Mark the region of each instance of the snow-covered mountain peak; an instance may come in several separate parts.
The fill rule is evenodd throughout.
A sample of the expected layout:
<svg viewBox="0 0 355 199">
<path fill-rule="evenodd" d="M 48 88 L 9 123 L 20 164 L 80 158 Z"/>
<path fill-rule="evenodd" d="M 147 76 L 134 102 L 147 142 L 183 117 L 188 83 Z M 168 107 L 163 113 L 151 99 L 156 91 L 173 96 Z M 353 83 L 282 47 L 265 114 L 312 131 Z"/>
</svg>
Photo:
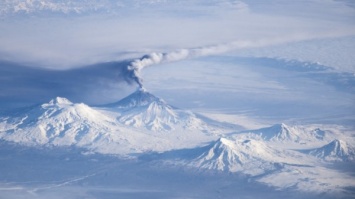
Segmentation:
<svg viewBox="0 0 355 199">
<path fill-rule="evenodd" d="M 177 124 L 179 120 L 179 110 L 175 109 L 169 105 L 163 100 L 155 96 L 143 88 L 139 88 L 133 93 L 119 101 L 105 106 L 108 108 L 113 108 L 117 110 L 121 115 L 117 118 L 120 122 L 126 125 L 137 127 L 144 127 L 150 130 L 158 131 L 165 130 L 170 130 L 174 129 L 173 125 Z"/>
<path fill-rule="evenodd" d="M 323 159 L 327 161 L 351 161 L 355 160 L 355 148 L 351 146 L 343 140 L 336 139 L 331 142 L 327 144 L 322 147 L 312 150 L 308 153 L 316 157 Z"/>
<path fill-rule="evenodd" d="M 139 91 L 144 92 L 148 92 L 146 88 L 142 87 L 140 87 L 136 90 Z"/>
<path fill-rule="evenodd" d="M 49 102 L 29 109 L 25 109 L 12 118 L 5 120 L 0 131 L 0 137 L 5 140 L 34 145 L 41 144 L 57 145 L 62 146 L 72 145 L 92 147 L 98 144 L 105 144 L 110 141 L 111 137 L 110 131 L 116 129 L 115 119 L 108 116 L 82 103 L 78 104 L 73 103 L 64 98 L 58 97 Z"/>
<path fill-rule="evenodd" d="M 218 143 L 228 146 L 232 144 L 233 142 L 232 141 L 222 137 L 218 139 L 216 143 Z"/>
<path fill-rule="evenodd" d="M 252 131 L 251 130 L 252 133 L 260 135 L 264 140 L 271 141 L 293 141 L 298 142 L 300 138 L 299 137 L 295 129 L 292 128 L 283 123 L 279 124 L 276 124 L 270 127 L 268 127 Z"/>
<path fill-rule="evenodd" d="M 288 132 L 290 131 L 290 127 L 283 123 L 279 123 L 281 124 L 276 124 L 271 127 L 270 130 L 272 129 L 273 130 L 281 132 Z"/>
<path fill-rule="evenodd" d="M 211 159 L 212 157 L 217 155 L 218 156 L 226 152 L 226 150 L 228 154 L 229 153 L 233 150 L 235 143 L 235 142 L 226 138 L 219 138 L 219 139 L 212 143 L 211 144 L 207 154 L 205 152 L 205 155 L 207 155 L 207 159 Z M 200 158 L 204 156 L 203 154 Z"/>
<path fill-rule="evenodd" d="M 152 94 L 145 89 L 143 88 L 139 88 L 133 93 L 117 102 L 107 105 L 110 107 L 114 107 L 124 109 L 133 109 L 131 108 L 146 106 L 152 103 L 160 104 L 162 105 L 166 105 L 166 102 L 160 98 L 157 97 Z"/>
<path fill-rule="evenodd" d="M 326 145 L 334 149 L 344 149 L 344 146 L 346 149 L 346 142 L 342 140 L 336 139 L 334 140 L 328 144 Z"/>
<path fill-rule="evenodd" d="M 154 131 L 169 131 L 178 129 L 183 130 L 190 129 L 188 130 L 196 129 L 203 130 L 204 132 L 212 130 L 203 120 L 190 111 L 181 110 L 170 105 L 160 98 L 155 96 L 143 88 L 139 88 L 133 93 L 119 101 L 115 103 L 109 104 L 105 106 L 106 110 L 118 112 L 120 114 L 117 118 L 119 122 L 125 125 L 137 127 L 142 127 Z"/>
<path fill-rule="evenodd" d="M 72 102 L 65 98 L 61 97 L 57 97 L 51 100 L 50 101 L 48 104 L 49 105 L 69 105 L 73 104 Z"/>
<path fill-rule="evenodd" d="M 319 128 L 300 126 L 289 126 L 283 123 L 279 124 L 276 124 L 270 127 L 263 128 L 251 131 L 247 131 L 248 135 L 254 138 L 258 137 L 265 141 L 280 142 L 280 143 L 285 142 L 289 142 L 301 144 L 305 144 L 314 142 L 323 141 L 329 141 L 333 139 L 330 132 L 324 131 Z"/>
<path fill-rule="evenodd" d="M 285 163 L 293 164 L 298 162 L 293 158 L 289 157 L 289 154 L 285 154 L 284 152 L 270 147 L 265 142 L 251 139 L 241 139 L 233 140 L 225 138 L 221 138 L 216 141 L 210 144 L 202 154 L 188 164 L 204 169 L 214 169 L 222 171 L 237 172 L 241 172 L 252 175 L 259 175 L 267 172 L 276 169 L 275 162 L 279 162 L 281 165 Z"/>
</svg>

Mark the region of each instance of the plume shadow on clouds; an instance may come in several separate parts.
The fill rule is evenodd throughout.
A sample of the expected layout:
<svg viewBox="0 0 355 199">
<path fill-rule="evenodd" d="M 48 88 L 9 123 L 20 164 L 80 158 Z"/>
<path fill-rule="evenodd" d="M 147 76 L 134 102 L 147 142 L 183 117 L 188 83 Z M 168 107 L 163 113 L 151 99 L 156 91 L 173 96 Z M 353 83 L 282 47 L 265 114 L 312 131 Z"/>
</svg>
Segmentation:
<svg viewBox="0 0 355 199">
<path fill-rule="evenodd" d="M 74 102 L 82 102 L 92 104 L 96 104 L 108 102 L 112 100 L 117 100 L 127 94 L 129 87 L 126 85 L 135 84 L 132 78 L 132 71 L 127 71 L 127 65 L 130 63 L 126 61 L 116 62 L 101 63 L 80 68 L 67 70 L 54 70 L 30 67 L 19 64 L 4 61 L 0 61 L 0 110 L 5 110 L 45 102 L 57 96 L 65 97 Z"/>
</svg>

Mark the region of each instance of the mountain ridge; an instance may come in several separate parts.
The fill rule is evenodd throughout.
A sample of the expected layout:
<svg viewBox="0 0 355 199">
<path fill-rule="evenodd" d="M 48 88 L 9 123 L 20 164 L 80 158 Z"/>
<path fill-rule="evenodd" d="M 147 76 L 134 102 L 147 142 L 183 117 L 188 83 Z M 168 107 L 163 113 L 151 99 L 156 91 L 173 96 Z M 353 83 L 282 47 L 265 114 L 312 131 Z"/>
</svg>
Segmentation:
<svg viewBox="0 0 355 199">
<path fill-rule="evenodd" d="M 0 138 L 5 140 L 33 146 L 37 145 L 60 146 L 74 146 L 86 148 L 93 151 L 108 154 L 125 154 L 141 153 L 147 150 L 158 151 L 167 150 L 178 147 L 190 147 L 195 143 L 197 143 L 211 140 L 209 133 L 214 130 L 219 131 L 219 129 L 211 129 L 208 125 L 199 120 L 191 112 L 174 109 L 160 99 L 150 94 L 143 94 L 152 100 L 145 101 L 145 98 L 138 98 L 143 100 L 138 103 L 130 104 L 129 102 L 127 107 L 120 109 L 121 113 L 117 118 L 117 108 L 112 108 L 108 107 L 104 108 L 91 107 L 82 103 L 73 103 L 69 100 L 61 97 L 57 97 L 45 103 L 24 109 L 14 116 L 4 117 L 0 118 Z M 137 98 L 127 98 L 131 100 L 136 100 Z M 164 132 L 169 132 L 169 135 L 164 135 Z M 176 141 L 183 141 L 184 139 L 185 143 L 180 143 Z M 145 144 L 140 144 L 145 141 L 150 142 Z M 182 123 L 180 119 L 186 119 Z M 184 118 L 180 116 L 189 116 Z M 128 123 L 132 121 L 136 123 Z"/>
<path fill-rule="evenodd" d="M 243 131 L 244 134 L 249 134 L 253 137 L 257 137 L 265 141 L 273 142 L 294 143 L 301 144 L 305 144 L 313 142 L 323 141 L 329 139 L 329 136 L 327 132 L 322 130 L 318 128 L 314 128 L 310 129 L 299 126 L 289 126 L 283 123 L 279 123 L 281 124 L 276 124 L 269 127 L 266 127 L 254 130 Z"/>
</svg>

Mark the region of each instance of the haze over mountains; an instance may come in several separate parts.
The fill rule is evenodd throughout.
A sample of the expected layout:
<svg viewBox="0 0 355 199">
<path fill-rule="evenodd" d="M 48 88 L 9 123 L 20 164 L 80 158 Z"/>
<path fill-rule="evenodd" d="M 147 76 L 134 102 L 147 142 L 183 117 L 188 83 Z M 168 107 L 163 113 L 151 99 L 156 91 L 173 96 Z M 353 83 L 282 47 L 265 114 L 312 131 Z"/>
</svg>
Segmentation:
<svg viewBox="0 0 355 199">
<path fill-rule="evenodd" d="M 354 198 L 355 177 L 355 55 L 355 6 L 351 0 L 314 0 L 300 1 L 278 0 L 263 1 L 247 0 L 198 0 L 184 1 L 162 0 L 2 0 L 0 7 L 0 198 L 61 199 L 89 198 L 96 199 L 137 198 L 204 198 L 275 199 Z"/>
</svg>

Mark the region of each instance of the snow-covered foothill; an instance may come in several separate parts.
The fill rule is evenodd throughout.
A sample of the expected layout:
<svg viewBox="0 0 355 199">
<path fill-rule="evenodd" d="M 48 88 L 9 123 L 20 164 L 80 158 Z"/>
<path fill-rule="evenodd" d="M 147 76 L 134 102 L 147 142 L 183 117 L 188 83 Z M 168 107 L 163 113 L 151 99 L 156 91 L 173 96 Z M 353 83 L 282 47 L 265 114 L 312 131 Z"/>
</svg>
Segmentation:
<svg viewBox="0 0 355 199">
<path fill-rule="evenodd" d="M 283 123 L 279 124 L 276 124 L 270 127 L 260 128 L 260 129 L 244 131 L 239 133 L 234 134 L 234 137 L 242 137 L 247 138 L 249 137 L 254 139 L 266 141 L 275 144 L 286 144 L 294 146 L 312 146 L 318 143 L 323 143 L 331 140 L 334 136 L 332 131 L 327 130 L 323 130 L 319 128 L 315 127 L 310 127 L 298 125 L 294 126 L 290 126 Z"/>
</svg>

